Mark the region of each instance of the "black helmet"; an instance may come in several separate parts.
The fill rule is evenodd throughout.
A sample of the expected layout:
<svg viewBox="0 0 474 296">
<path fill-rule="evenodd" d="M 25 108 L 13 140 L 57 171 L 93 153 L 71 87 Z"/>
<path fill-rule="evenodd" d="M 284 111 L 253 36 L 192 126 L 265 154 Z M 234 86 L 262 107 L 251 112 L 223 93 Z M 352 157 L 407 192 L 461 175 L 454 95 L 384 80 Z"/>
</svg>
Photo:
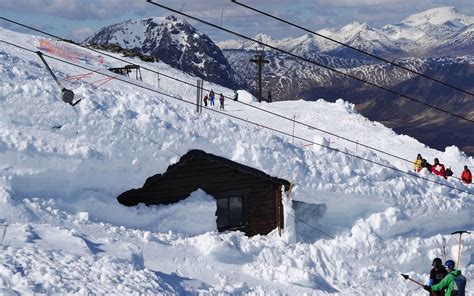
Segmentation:
<svg viewBox="0 0 474 296">
<path fill-rule="evenodd" d="M 432 266 L 437 267 L 441 266 L 442 264 L 442 259 L 438 258 L 435 258 L 432 263 Z"/>
</svg>

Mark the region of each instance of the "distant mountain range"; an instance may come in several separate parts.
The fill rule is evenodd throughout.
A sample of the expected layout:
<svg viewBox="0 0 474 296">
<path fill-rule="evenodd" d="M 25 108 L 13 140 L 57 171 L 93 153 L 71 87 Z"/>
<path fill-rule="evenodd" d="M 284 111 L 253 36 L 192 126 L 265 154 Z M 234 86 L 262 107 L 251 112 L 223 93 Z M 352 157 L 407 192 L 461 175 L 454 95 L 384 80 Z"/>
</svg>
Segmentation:
<svg viewBox="0 0 474 296">
<path fill-rule="evenodd" d="M 441 150 L 450 145 L 455 145 L 474 156 L 474 140 L 473 125 L 449 115 L 375 88 L 316 65 L 309 63 L 267 47 L 265 54 L 270 63 L 264 67 L 264 95 L 271 89 L 273 100 L 293 100 L 297 99 L 314 100 L 321 98 L 331 101 L 341 98 L 356 104 L 358 110 L 370 119 L 381 122 L 400 133 L 405 133 L 418 139 L 428 145 Z M 317 32 L 320 34 L 392 61 L 403 66 L 474 93 L 474 18 L 461 14 L 451 7 L 442 7 L 412 15 L 398 24 L 375 28 L 366 24 L 352 23 L 339 29 L 325 29 Z M 474 120 L 474 100 L 471 96 L 417 76 L 405 70 L 395 67 L 333 42 L 314 35 L 307 34 L 301 37 L 276 40 L 267 35 L 259 34 L 254 39 L 303 57 L 320 64 L 368 81 L 446 110 Z M 229 40 L 218 44 L 232 66 L 246 81 L 250 88 L 255 88 L 256 66 L 247 61 L 256 54 L 256 43 L 246 40 Z"/>
<path fill-rule="evenodd" d="M 365 23 L 353 22 L 339 29 L 323 29 L 315 32 L 316 33 L 371 53 L 389 58 L 412 56 L 417 56 L 421 57 L 450 55 L 454 52 L 461 52 L 466 55 L 474 55 L 474 17 L 461 14 L 452 7 L 441 7 L 412 15 L 401 22 L 393 25 L 387 25 L 381 28 L 372 27 Z M 331 56 L 349 58 L 354 57 L 367 59 L 367 57 L 336 43 L 318 36 L 310 34 L 295 38 L 288 38 L 276 40 L 266 34 L 259 34 L 253 38 L 273 46 L 296 54 L 313 53 L 327 54 Z M 255 43 L 247 40 L 231 40 L 218 43 L 220 49 L 231 50 L 236 49 L 250 51 L 255 50 Z"/>
<path fill-rule="evenodd" d="M 356 104 L 358 110 L 370 119 L 381 122 L 397 131 L 414 137 L 432 147 L 441 150 L 450 145 L 455 145 L 474 156 L 474 139 L 473 126 L 467 122 L 372 87 L 324 68 L 268 48 L 264 51 L 269 62 L 264 68 L 264 96 L 271 89 L 273 100 L 315 100 L 321 98 L 330 101 L 340 98 Z M 322 29 L 318 33 L 384 58 L 474 93 L 474 17 L 463 15 L 451 7 L 441 7 L 412 15 L 399 23 L 378 28 L 359 23 L 351 23 L 339 29 Z M 186 72 L 233 89 L 246 89 L 255 93 L 256 66 L 248 60 L 254 57 L 257 44 L 247 40 L 229 40 L 216 44 L 206 35 L 199 32 L 184 20 L 171 16 L 131 20 L 104 28 L 85 40 L 85 43 L 102 44 L 113 44 L 157 57 L 162 61 Z M 258 34 L 254 39 L 314 61 L 320 64 L 374 83 L 474 120 L 474 100 L 471 96 L 432 82 L 328 40 L 309 34 L 299 37 L 276 40 L 266 34 Z"/>
</svg>

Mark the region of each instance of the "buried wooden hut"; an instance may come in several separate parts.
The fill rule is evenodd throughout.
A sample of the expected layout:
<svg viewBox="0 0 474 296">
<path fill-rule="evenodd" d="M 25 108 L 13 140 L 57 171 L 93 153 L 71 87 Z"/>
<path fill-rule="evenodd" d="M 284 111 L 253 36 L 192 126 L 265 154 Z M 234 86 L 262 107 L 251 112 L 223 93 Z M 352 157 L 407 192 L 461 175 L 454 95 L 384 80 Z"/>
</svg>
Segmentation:
<svg viewBox="0 0 474 296">
<path fill-rule="evenodd" d="M 288 181 L 274 177 L 254 168 L 237 163 L 228 159 L 204 152 L 200 150 L 192 150 L 180 158 L 179 162 L 170 166 L 164 174 L 158 174 L 148 178 L 142 188 L 129 190 L 123 193 L 117 198 L 120 203 L 127 206 L 132 206 L 142 203 L 148 205 L 171 204 L 184 199 L 199 188 L 215 198 L 217 203 L 217 226 L 219 231 L 232 230 L 239 230 L 250 236 L 258 234 L 265 235 L 277 228 L 283 228 L 282 186 L 285 191 L 289 190 L 290 185 Z"/>
</svg>

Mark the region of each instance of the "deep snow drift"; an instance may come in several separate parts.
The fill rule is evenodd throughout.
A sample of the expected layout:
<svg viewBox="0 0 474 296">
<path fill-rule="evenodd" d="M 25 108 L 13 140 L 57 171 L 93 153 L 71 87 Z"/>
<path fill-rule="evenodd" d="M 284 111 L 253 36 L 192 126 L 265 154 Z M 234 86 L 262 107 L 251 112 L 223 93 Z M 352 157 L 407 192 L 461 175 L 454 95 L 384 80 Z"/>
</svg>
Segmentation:
<svg viewBox="0 0 474 296">
<path fill-rule="evenodd" d="M 457 237 L 449 234 L 457 230 L 473 230 L 473 195 L 403 174 L 361 159 L 266 130 L 263 126 L 270 126 L 305 139 L 340 149 L 369 160 L 408 171 L 412 170 L 411 164 L 309 128 L 301 126 L 227 99 L 225 114 L 204 110 L 203 114 L 195 114 L 195 106 L 115 80 L 101 85 L 106 66 L 124 66 L 119 62 L 67 44 L 51 42 L 62 51 L 55 52 L 58 57 L 100 70 L 73 81 L 70 76 L 84 74 L 88 71 L 47 59 L 63 83 L 84 100 L 74 108 L 60 101 L 58 88 L 36 55 L 0 42 L 2 90 L 0 100 L 0 222 L 0 294 L 99 294 L 103 293 L 124 294 L 256 294 L 427 295 L 420 287 L 402 278 L 399 273 L 406 273 L 418 281 L 426 282 L 433 257 L 457 259 Z M 116 198 L 122 191 L 142 186 L 147 177 L 164 171 L 190 149 L 200 149 L 256 168 L 296 184 L 291 196 L 297 203 L 291 208 L 291 199 L 287 196 L 287 227 L 280 238 L 277 233 L 249 238 L 238 232 L 217 233 L 215 223 L 215 201 L 200 189 L 176 205 L 126 208 L 117 203 Z M 474 161 L 455 147 L 449 147 L 443 152 L 428 148 L 411 138 L 394 132 L 357 114 L 352 105 L 340 100 L 335 103 L 298 101 L 267 104 L 254 102 L 246 92 L 239 91 L 241 100 L 404 158 L 414 159 L 419 152 L 430 161 L 436 156 L 458 175 L 465 164 L 474 169 Z M 190 102 L 195 102 L 195 88 L 143 71 L 144 80 L 141 84 Z M 468 291 L 474 293 L 474 236 L 464 235 L 461 268 L 468 280 Z M 16 33 L 0 28 L 0 39 L 35 50 L 41 47 L 40 37 Z M 196 79 L 161 63 L 145 65 L 194 84 Z M 473 185 L 467 186 L 454 179 L 443 180 L 422 171 L 421 176 L 463 190 L 473 192 Z M 233 91 L 205 82 L 205 87 L 231 96 Z M 256 126 L 228 117 L 224 114 L 241 117 L 261 124 Z"/>
</svg>

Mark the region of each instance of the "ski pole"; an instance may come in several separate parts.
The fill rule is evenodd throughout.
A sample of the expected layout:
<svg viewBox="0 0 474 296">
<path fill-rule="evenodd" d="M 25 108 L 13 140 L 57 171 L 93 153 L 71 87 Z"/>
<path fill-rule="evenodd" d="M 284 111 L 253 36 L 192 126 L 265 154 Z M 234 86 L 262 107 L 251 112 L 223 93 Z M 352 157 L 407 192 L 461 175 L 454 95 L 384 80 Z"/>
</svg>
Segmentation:
<svg viewBox="0 0 474 296">
<path fill-rule="evenodd" d="M 423 287 L 425 286 L 421 283 L 415 280 L 410 278 L 409 276 L 405 274 L 401 274 L 402 276 L 405 280 L 409 280 L 421 286 L 422 287 Z"/>
<path fill-rule="evenodd" d="M 461 235 L 465 233 L 470 234 L 470 232 L 468 231 L 456 231 L 451 233 L 452 235 L 459 234 L 458 249 L 458 255 L 457 264 L 456 268 L 459 269 L 460 267 L 461 249 Z"/>
</svg>

